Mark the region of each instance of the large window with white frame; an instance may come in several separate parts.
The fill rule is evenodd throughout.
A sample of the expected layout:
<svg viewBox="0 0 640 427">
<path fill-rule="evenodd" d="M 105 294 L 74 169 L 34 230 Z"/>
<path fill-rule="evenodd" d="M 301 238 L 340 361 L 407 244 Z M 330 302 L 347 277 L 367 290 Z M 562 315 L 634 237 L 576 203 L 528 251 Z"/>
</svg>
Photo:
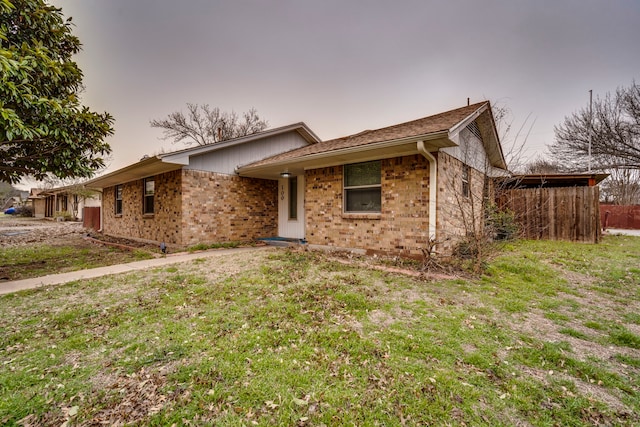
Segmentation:
<svg viewBox="0 0 640 427">
<path fill-rule="evenodd" d="M 344 165 L 344 211 L 350 213 L 377 213 L 381 212 L 381 161 L 374 161 Z"/>
</svg>

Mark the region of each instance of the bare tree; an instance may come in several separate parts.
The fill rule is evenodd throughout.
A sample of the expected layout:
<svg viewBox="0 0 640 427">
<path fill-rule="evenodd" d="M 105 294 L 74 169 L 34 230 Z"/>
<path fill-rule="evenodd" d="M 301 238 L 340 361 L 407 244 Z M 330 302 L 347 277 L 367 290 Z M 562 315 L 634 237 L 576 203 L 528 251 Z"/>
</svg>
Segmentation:
<svg viewBox="0 0 640 427">
<path fill-rule="evenodd" d="M 150 121 L 150 126 L 163 129 L 164 135 L 163 139 L 171 139 L 173 143 L 182 142 L 188 145 L 194 144 L 205 145 L 249 135 L 263 131 L 268 127 L 268 122 L 260 118 L 255 108 L 251 108 L 240 117 L 234 112 L 229 113 L 222 111 L 217 107 L 212 108 L 207 104 L 202 105 L 187 103 L 187 116 L 182 111 L 170 113 L 167 118 L 159 120 L 155 119 Z"/>
<path fill-rule="evenodd" d="M 630 169 L 616 168 L 608 171 L 610 175 L 607 179 L 600 184 L 601 194 L 601 201 L 621 205 L 627 205 L 640 204 L 640 170 L 636 169 Z"/>
<path fill-rule="evenodd" d="M 563 165 L 555 161 L 550 160 L 542 157 L 538 157 L 525 165 L 523 172 L 526 174 L 537 174 L 541 175 L 550 174 L 559 174 L 568 172 Z"/>
<path fill-rule="evenodd" d="M 638 181 L 640 170 L 640 86 L 634 82 L 628 87 L 618 88 L 614 94 L 607 93 L 603 98 L 595 98 L 592 109 L 588 106 L 565 118 L 564 122 L 555 128 L 556 140 L 549 148 L 556 161 L 570 171 L 585 172 L 591 163 L 593 169 L 609 173 L 610 177 L 601 184 L 603 200 L 618 204 L 629 204 L 638 203 Z M 591 144 L 591 159 L 589 159 L 589 144 Z"/>
<path fill-rule="evenodd" d="M 531 117 L 529 113 L 522 122 L 517 126 L 511 110 L 506 106 L 495 103 L 492 107 L 496 128 L 502 146 L 504 150 L 504 154 L 509 170 L 513 172 L 523 168 L 526 160 L 525 154 L 528 138 L 532 131 L 535 125 L 536 119 Z"/>
<path fill-rule="evenodd" d="M 640 86 L 634 82 L 630 86 L 618 88 L 614 95 L 608 93 L 602 98 L 595 98 L 592 110 L 588 105 L 564 119 L 563 123 L 555 127 L 556 140 L 550 147 L 550 151 L 559 162 L 568 166 L 575 171 L 587 171 L 589 162 L 589 145 L 591 145 L 592 163 L 596 169 L 606 170 L 618 168 L 629 169 L 640 169 Z"/>
</svg>

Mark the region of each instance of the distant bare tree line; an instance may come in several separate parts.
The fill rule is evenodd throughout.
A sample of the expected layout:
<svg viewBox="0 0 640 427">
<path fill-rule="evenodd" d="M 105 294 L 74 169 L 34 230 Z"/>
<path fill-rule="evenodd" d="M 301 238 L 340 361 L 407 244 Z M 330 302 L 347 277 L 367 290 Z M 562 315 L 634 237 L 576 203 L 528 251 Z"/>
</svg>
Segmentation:
<svg viewBox="0 0 640 427">
<path fill-rule="evenodd" d="M 596 97 L 591 105 L 586 106 L 566 117 L 562 123 L 555 127 L 555 140 L 549 147 L 549 157 L 539 158 L 525 166 L 523 172 L 540 174 L 565 173 L 596 171 L 611 174 L 601 185 L 602 195 L 605 201 L 618 204 L 640 204 L 640 85 L 634 82 L 628 87 L 619 87 L 614 94 L 608 93 L 603 97 Z"/>
</svg>

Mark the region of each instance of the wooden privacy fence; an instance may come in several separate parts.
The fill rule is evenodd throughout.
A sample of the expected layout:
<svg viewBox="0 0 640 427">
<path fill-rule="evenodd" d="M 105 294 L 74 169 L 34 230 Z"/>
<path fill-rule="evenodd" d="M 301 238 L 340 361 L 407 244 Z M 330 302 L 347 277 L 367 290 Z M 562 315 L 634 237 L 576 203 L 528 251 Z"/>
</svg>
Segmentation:
<svg viewBox="0 0 640 427">
<path fill-rule="evenodd" d="M 498 196 L 498 206 L 502 209 L 507 208 L 514 212 L 516 220 L 519 224 L 522 237 L 528 239 L 564 240 L 596 243 L 600 241 L 601 235 L 599 201 L 599 187 L 595 186 L 587 187 L 541 188 L 515 189 L 501 190 Z"/>
<path fill-rule="evenodd" d="M 83 211 L 83 227 L 88 229 L 99 230 L 100 228 L 100 207 L 85 207 Z"/>
</svg>

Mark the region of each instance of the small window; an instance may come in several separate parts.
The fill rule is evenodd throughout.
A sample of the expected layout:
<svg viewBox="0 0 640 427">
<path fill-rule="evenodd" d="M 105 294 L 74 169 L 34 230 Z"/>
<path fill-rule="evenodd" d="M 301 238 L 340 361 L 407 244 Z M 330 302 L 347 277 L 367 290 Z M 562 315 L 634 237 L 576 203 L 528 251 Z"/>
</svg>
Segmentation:
<svg viewBox="0 0 640 427">
<path fill-rule="evenodd" d="M 470 195 L 470 187 L 469 183 L 470 173 L 470 167 L 467 165 L 463 165 L 462 174 L 462 193 L 464 197 L 469 197 Z"/>
<path fill-rule="evenodd" d="M 116 185 L 115 190 L 115 215 L 122 215 L 122 196 L 123 186 L 121 185 Z"/>
<path fill-rule="evenodd" d="M 289 180 L 289 220 L 293 220 L 297 219 L 297 178 L 292 176 Z"/>
<path fill-rule="evenodd" d="M 344 184 L 345 212 L 381 212 L 381 161 L 373 161 L 362 163 L 352 164 L 344 166 Z"/>
<path fill-rule="evenodd" d="M 155 186 L 155 182 L 154 178 L 147 178 L 143 180 L 144 184 L 143 188 L 144 190 L 143 201 L 143 214 L 154 214 L 154 202 Z"/>
</svg>

